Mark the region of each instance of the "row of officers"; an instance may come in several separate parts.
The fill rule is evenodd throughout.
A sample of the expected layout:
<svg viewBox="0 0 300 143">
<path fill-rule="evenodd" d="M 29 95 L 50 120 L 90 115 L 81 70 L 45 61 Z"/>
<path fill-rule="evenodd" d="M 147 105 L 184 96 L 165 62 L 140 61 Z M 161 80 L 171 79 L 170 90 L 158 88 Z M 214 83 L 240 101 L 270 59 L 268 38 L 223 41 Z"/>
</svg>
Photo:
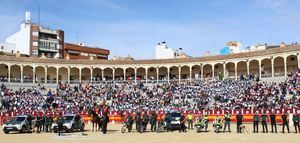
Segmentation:
<svg viewBox="0 0 300 143">
<path fill-rule="evenodd" d="M 167 131 L 172 129 L 167 128 L 170 126 L 171 120 L 170 114 L 167 113 L 164 117 L 159 117 L 154 111 L 149 117 L 147 114 L 141 115 L 138 112 L 134 119 L 130 114 L 126 118 L 126 122 L 128 122 L 131 131 L 134 121 L 136 124 L 136 128 L 138 132 L 143 123 L 145 124 L 147 129 L 147 125 L 149 122 L 150 126 L 151 131 L 155 131 L 156 127 L 163 121 L 166 122 L 166 127 Z M 271 114 L 265 114 L 267 113 L 259 114 L 257 111 L 253 116 L 253 133 L 259 133 L 259 124 L 261 123 L 263 133 L 269 133 L 268 125 L 268 121 L 270 121 L 271 129 L 271 133 L 278 133 L 277 127 L 278 123 L 277 122 L 276 115 L 273 111 Z M 191 112 L 186 116 L 182 115 L 183 118 L 179 120 L 181 120 L 182 128 L 187 128 L 185 129 L 193 130 L 194 125 L 199 124 L 199 122 L 202 122 L 204 131 L 207 131 L 209 120 L 208 114 L 206 113 L 202 116 L 203 115 L 195 116 Z M 227 111 L 222 118 L 216 117 L 215 122 L 222 125 L 223 132 L 231 132 L 231 119 L 235 117 L 232 117 Z M 290 123 L 288 114 L 284 113 L 278 118 L 281 118 L 282 129 L 282 133 L 290 133 L 289 123 Z M 237 131 L 237 133 L 242 133 L 243 128 L 246 128 L 243 124 L 243 118 L 244 120 L 243 114 L 239 113 L 235 116 Z M 300 114 L 293 114 L 292 118 L 292 122 L 295 129 L 295 133 L 300 133 Z M 185 126 L 185 122 L 187 122 L 188 126 Z"/>
</svg>

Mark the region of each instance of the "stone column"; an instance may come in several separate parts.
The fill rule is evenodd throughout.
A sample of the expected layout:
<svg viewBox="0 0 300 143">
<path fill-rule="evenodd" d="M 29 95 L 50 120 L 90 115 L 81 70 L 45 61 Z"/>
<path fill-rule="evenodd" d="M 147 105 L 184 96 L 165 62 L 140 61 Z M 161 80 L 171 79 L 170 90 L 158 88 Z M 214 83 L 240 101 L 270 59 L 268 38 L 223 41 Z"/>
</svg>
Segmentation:
<svg viewBox="0 0 300 143">
<path fill-rule="evenodd" d="M 91 67 L 90 70 L 90 81 L 92 84 L 93 80 L 93 67 Z"/>
<path fill-rule="evenodd" d="M 179 76 L 178 75 L 179 78 L 179 84 L 181 81 L 181 66 L 179 66 L 178 68 L 179 72 L 178 70 Z"/>
<path fill-rule="evenodd" d="M 287 76 L 287 62 L 286 64 L 287 60 L 286 58 L 288 57 L 284 57 L 284 76 Z"/>
<path fill-rule="evenodd" d="M 45 79 L 45 84 L 47 84 L 47 71 L 48 67 L 47 66 L 43 68 L 45 68 L 45 74 L 44 81 Z"/>
<path fill-rule="evenodd" d="M 123 69 L 123 79 L 125 82 L 126 78 L 126 69 Z"/>
<path fill-rule="evenodd" d="M 23 70 L 23 65 L 20 66 L 21 74 L 21 83 L 23 83 L 23 77 L 24 79 Z"/>
<path fill-rule="evenodd" d="M 201 65 L 201 79 L 203 82 L 204 75 L 203 71 L 205 71 L 203 69 L 203 65 Z"/>
<path fill-rule="evenodd" d="M 134 69 L 135 75 L 134 79 L 136 84 L 137 82 L 137 68 L 135 67 Z"/>
<path fill-rule="evenodd" d="M 33 71 L 32 82 L 35 83 L 36 82 L 35 78 L 36 80 L 36 74 L 35 76 L 36 71 L 35 73 L 35 67 L 33 67 Z"/>
<path fill-rule="evenodd" d="M 212 78 L 214 79 L 215 78 L 214 71 L 214 65 L 212 65 Z"/>
<path fill-rule="evenodd" d="M 224 61 L 223 66 L 223 79 L 226 79 L 226 63 Z"/>
<path fill-rule="evenodd" d="M 82 70 L 83 69 L 79 68 L 79 83 L 83 82 L 81 80 L 82 73 Z"/>
<path fill-rule="evenodd" d="M 7 76 L 8 80 L 9 84 L 11 81 L 11 73 L 10 68 L 11 70 L 11 65 L 8 65 L 8 78 Z"/>
<path fill-rule="evenodd" d="M 239 79 L 238 78 L 237 67 L 237 63 L 233 64 L 235 65 L 235 80 Z"/>
<path fill-rule="evenodd" d="M 247 66 L 247 75 L 250 75 L 250 68 L 249 67 L 250 61 L 248 61 L 246 62 Z"/>
<path fill-rule="evenodd" d="M 170 81 L 170 69 L 171 68 L 167 67 L 167 74 L 168 78 L 167 76 L 168 84 Z"/>
<path fill-rule="evenodd" d="M 145 68 L 145 72 L 146 76 L 145 74 L 146 78 L 146 83 L 148 83 L 148 68 Z"/>
<path fill-rule="evenodd" d="M 156 72 L 157 76 L 156 74 L 157 82 L 158 84 L 159 80 L 159 67 L 156 67 Z"/>
<path fill-rule="evenodd" d="M 261 60 L 259 60 L 259 78 L 260 80 L 262 76 L 261 75 Z"/>
<path fill-rule="evenodd" d="M 58 80 L 59 72 L 59 67 L 56 67 L 56 84 L 58 84 Z"/>
<path fill-rule="evenodd" d="M 300 54 L 299 52 L 297 56 L 298 64 L 298 71 L 300 68 Z"/>
<path fill-rule="evenodd" d="M 115 81 L 115 67 L 113 67 L 112 71 L 113 81 Z"/>
<path fill-rule="evenodd" d="M 104 78 L 104 69 L 101 69 L 101 76 L 102 80 L 101 78 L 102 82 Z"/>
<path fill-rule="evenodd" d="M 192 66 L 190 66 L 190 80 L 189 80 L 191 83 L 192 79 Z"/>
<path fill-rule="evenodd" d="M 274 58 L 271 59 L 271 64 L 272 76 L 274 79 L 275 75 L 274 62 Z"/>
<path fill-rule="evenodd" d="M 68 67 L 67 70 L 67 81 L 69 85 L 70 83 L 70 67 Z"/>
</svg>

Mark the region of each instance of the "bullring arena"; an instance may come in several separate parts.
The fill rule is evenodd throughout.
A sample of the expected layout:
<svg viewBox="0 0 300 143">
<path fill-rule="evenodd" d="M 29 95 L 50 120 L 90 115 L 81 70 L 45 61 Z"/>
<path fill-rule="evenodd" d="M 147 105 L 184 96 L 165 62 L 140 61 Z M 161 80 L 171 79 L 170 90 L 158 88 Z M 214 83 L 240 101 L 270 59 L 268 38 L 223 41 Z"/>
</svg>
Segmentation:
<svg viewBox="0 0 300 143">
<path fill-rule="evenodd" d="M 108 60 L 103 61 L 90 59 L 85 60 L 50 59 L 40 58 L 22 57 L 0 56 L 0 68 L 1 82 L 9 89 L 20 91 L 18 98 L 12 98 L 7 95 L 3 97 L 17 102 L 26 103 L 26 107 L 16 104 L 5 105 L 8 109 L 1 111 L 1 124 L 17 115 L 26 113 L 35 116 L 42 116 L 47 115 L 55 117 L 60 113 L 64 115 L 71 111 L 80 114 L 86 124 L 85 132 L 65 133 L 61 136 L 51 133 L 15 133 L 5 134 L 1 132 L 0 136 L 1 142 L 16 142 L 29 143 L 42 142 L 46 143 L 59 142 L 65 143 L 70 142 L 120 142 L 124 143 L 141 142 L 216 142 L 298 142 L 300 133 L 295 134 L 291 116 L 300 112 L 299 104 L 298 77 L 297 73 L 300 66 L 300 46 L 292 45 L 283 47 L 245 53 L 233 54 L 225 56 L 213 56 L 193 58 L 177 59 L 155 60 L 112 61 Z M 142 85 L 152 90 L 168 89 L 164 86 L 170 85 L 170 92 L 165 91 L 161 100 L 168 99 L 166 95 L 176 94 L 171 92 L 190 87 L 194 93 L 202 88 L 210 87 L 213 91 L 218 90 L 218 86 L 213 83 L 220 84 L 219 88 L 225 88 L 224 92 L 231 89 L 223 86 L 231 84 L 243 90 L 248 90 L 238 84 L 245 84 L 251 87 L 267 91 L 263 86 L 256 86 L 256 83 L 272 83 L 273 81 L 286 83 L 289 93 L 285 92 L 289 98 L 284 98 L 282 102 L 274 104 L 269 103 L 259 104 L 259 100 L 268 101 L 272 99 L 258 98 L 256 102 L 242 101 L 250 105 L 234 103 L 228 104 L 222 100 L 205 97 L 208 103 L 200 101 L 203 105 L 195 104 L 193 99 L 194 108 L 183 102 L 181 98 L 179 106 L 167 105 L 161 102 L 154 103 L 161 104 L 160 108 L 148 106 L 154 101 L 153 97 L 141 98 L 136 96 L 139 100 L 138 104 L 147 106 L 140 107 L 134 102 L 126 101 L 129 105 L 121 105 L 123 99 L 117 97 L 113 100 L 108 97 L 111 93 L 117 96 L 129 98 L 128 95 L 134 96 L 138 93 L 131 90 L 130 86 Z M 194 118 L 200 115 L 208 114 L 209 124 L 207 132 L 196 133 L 195 129 L 183 133 L 162 131 L 162 133 L 150 132 L 149 126 L 145 133 L 137 133 L 135 129 L 130 133 L 121 133 L 122 124 L 129 113 L 136 117 L 137 110 L 150 115 L 153 110 L 160 117 L 165 118 L 167 110 L 180 110 L 187 119 L 187 114 L 193 114 Z M 74 101 L 83 100 L 80 96 L 97 98 L 96 93 L 105 96 L 108 106 L 112 106 L 108 112 L 109 121 L 107 134 L 91 131 L 91 117 L 88 113 L 85 102 L 73 104 Z M 256 111 L 258 115 L 276 113 L 278 133 L 263 133 L 259 122 L 259 134 L 252 133 L 252 122 Z M 222 118 L 227 111 L 231 116 L 231 133 L 214 133 L 212 126 L 213 120 L 218 117 Z M 239 112 L 243 114 L 243 123 L 249 131 L 241 134 L 236 133 L 236 116 Z M 282 114 L 289 114 L 291 133 L 281 133 Z M 42 97 L 49 94 L 57 101 L 59 107 L 54 107 L 46 101 Z M 64 86 L 73 89 L 77 85 L 79 91 L 65 91 Z M 36 104 L 30 104 L 22 99 L 31 101 L 34 97 Z M 240 97 L 234 97 L 231 101 L 238 102 Z M 249 75 L 253 75 L 253 81 L 249 81 Z M 121 87 L 131 91 L 132 95 L 125 90 L 120 89 Z M 268 119 L 268 127 L 270 132 L 270 119 Z M 110 91 L 111 87 L 119 92 Z M 275 88 L 269 88 L 270 90 L 275 92 Z M 15 94 L 6 90 L 7 94 Z M 27 97 L 26 93 L 34 95 Z M 101 90 L 97 91 L 97 84 Z M 44 103 L 46 107 L 38 105 Z M 42 93 L 33 93 L 37 90 Z M 296 78 L 296 82 L 291 82 Z M 117 84 L 118 88 L 113 86 Z M 23 97 L 22 92 L 26 94 Z M 163 87 L 156 87 L 158 85 Z"/>
</svg>

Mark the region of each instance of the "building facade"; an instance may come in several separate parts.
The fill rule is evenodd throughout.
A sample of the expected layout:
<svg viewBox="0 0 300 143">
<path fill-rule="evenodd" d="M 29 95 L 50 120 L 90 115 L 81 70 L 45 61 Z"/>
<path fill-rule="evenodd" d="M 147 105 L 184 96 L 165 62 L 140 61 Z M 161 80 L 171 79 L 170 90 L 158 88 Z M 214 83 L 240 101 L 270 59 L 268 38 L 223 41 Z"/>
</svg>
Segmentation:
<svg viewBox="0 0 300 143">
<path fill-rule="evenodd" d="M 86 46 L 82 43 L 73 44 L 69 43 L 65 43 L 64 46 L 64 58 L 67 59 L 90 59 L 90 58 L 102 60 L 108 60 L 108 57 L 110 53 L 110 51 L 106 49 L 102 49 L 95 47 L 90 47 Z"/>
<path fill-rule="evenodd" d="M 275 48 L 258 51 L 234 54 L 214 56 L 187 58 L 180 59 L 140 60 L 112 61 L 110 60 L 92 60 L 78 59 L 74 60 L 60 59 L 51 59 L 20 57 L 0 56 L 0 76 L 7 78 L 6 82 L 14 82 L 47 83 L 45 84 L 64 82 L 71 83 L 94 82 L 143 82 L 147 83 L 152 82 L 166 82 L 179 81 L 177 82 L 211 79 L 218 79 L 219 75 L 221 75 L 225 78 L 236 79 L 241 75 L 247 75 L 252 74 L 260 78 L 266 78 L 285 77 L 290 73 L 299 69 L 300 63 L 300 46 L 296 45 L 279 48 Z"/>
</svg>

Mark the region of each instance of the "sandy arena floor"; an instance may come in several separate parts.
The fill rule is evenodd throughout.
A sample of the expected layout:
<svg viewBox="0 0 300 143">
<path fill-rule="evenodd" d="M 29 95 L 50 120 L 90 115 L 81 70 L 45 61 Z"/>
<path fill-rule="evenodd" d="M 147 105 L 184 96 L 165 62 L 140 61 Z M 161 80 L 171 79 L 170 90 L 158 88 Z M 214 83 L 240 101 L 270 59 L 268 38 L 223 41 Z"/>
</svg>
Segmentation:
<svg viewBox="0 0 300 143">
<path fill-rule="evenodd" d="M 231 133 L 219 133 L 217 134 L 212 131 L 211 125 L 209 126 L 210 132 L 204 133 L 196 133 L 195 130 L 188 131 L 187 133 L 180 133 L 177 131 L 172 132 L 156 133 L 147 132 L 142 134 L 134 132 L 130 133 L 121 133 L 120 129 L 122 124 L 115 124 L 113 125 L 109 125 L 109 130 L 108 134 L 104 135 L 99 132 L 91 132 L 91 127 L 92 126 L 88 125 L 84 133 L 88 135 L 83 137 L 82 133 L 64 133 L 64 135 L 60 137 L 53 133 L 44 133 L 38 134 L 34 133 L 20 134 L 17 133 L 5 134 L 1 131 L 0 136 L 0 143 L 97 143 L 161 143 L 200 143 L 198 142 L 205 143 L 242 143 L 240 142 L 248 143 L 252 142 L 253 143 L 296 143 L 300 142 L 300 134 L 294 134 L 294 128 L 290 127 L 292 133 L 288 134 L 278 133 L 270 133 L 266 134 L 262 133 L 255 134 L 251 133 L 237 134 L 236 131 L 236 124 L 231 125 L 232 131 Z M 252 125 L 248 124 L 247 127 L 252 131 Z M 281 130 L 281 126 L 278 126 L 280 132 Z M 259 130 L 263 129 L 259 125 Z"/>
</svg>

